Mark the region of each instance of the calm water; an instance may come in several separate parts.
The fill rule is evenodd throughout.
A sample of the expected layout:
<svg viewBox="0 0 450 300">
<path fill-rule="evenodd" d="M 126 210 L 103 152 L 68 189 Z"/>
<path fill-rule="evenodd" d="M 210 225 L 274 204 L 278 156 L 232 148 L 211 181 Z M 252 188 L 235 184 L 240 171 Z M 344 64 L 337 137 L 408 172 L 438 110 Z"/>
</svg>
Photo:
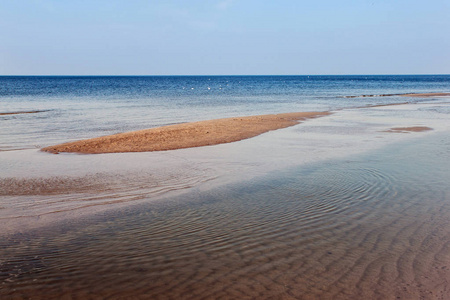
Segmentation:
<svg viewBox="0 0 450 300">
<path fill-rule="evenodd" d="M 391 299 L 424 295 L 431 299 L 430 281 L 436 286 L 445 286 L 450 272 L 450 188 L 448 184 L 450 177 L 450 135 L 446 134 L 416 142 L 403 143 L 347 160 L 336 160 L 289 169 L 260 178 L 203 192 L 197 191 L 156 204 L 124 209 L 93 219 L 84 219 L 82 223 L 66 222 L 61 225 L 10 237 L 2 242 L 0 278 L 3 282 L 0 288 L 2 299 L 10 297 L 39 299 L 60 298 L 125 299 L 142 297 L 146 299 L 257 299 Z"/>
<path fill-rule="evenodd" d="M 403 102 L 407 101 L 404 97 L 342 98 L 347 96 L 449 91 L 450 87 L 450 75 L 437 75 L 435 76 L 235 76 L 131 77 L 0 77 L 0 113 L 28 111 L 43 111 L 35 114 L 8 115 L 0 116 L 0 150 L 31 148 L 38 148 L 61 142 L 181 122 L 236 116 L 298 111 L 323 111 L 346 107 Z M 415 102 L 419 99 L 408 99 Z"/>
<path fill-rule="evenodd" d="M 0 113 L 39 111 L 34 113 L 0 115 L 0 299 L 434 299 L 448 299 L 450 272 L 450 104 L 448 98 L 414 98 L 395 96 L 344 98 L 350 96 L 450 91 L 450 76 L 219 76 L 215 77 L 0 77 Z M 95 155 L 55 155 L 39 152 L 37 148 L 70 140 L 181 122 L 239 115 L 316 110 L 336 110 L 332 115 L 235 143 L 214 146 L 163 152 Z M 387 132 L 391 127 L 428 126 L 433 131 L 404 134 Z M 405 103 L 411 104 L 360 109 L 369 104 Z"/>
</svg>

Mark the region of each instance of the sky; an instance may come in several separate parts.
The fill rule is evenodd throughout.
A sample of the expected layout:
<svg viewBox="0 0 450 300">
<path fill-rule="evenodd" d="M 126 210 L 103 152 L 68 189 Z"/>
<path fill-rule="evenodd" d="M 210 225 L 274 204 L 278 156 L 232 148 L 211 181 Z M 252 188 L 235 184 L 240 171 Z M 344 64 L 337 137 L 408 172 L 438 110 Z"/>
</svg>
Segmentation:
<svg viewBox="0 0 450 300">
<path fill-rule="evenodd" d="M 450 0 L 272 0 L 204 0 L 163 0 L 0 0 L 0 75 L 333 75 L 356 74 L 450 74 Z"/>
</svg>

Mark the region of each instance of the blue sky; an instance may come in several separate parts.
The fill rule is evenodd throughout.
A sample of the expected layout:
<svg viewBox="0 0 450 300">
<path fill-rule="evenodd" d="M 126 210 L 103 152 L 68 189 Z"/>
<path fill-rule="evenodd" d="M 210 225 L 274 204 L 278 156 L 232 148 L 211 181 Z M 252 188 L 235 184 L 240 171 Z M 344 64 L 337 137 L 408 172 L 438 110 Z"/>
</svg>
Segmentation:
<svg viewBox="0 0 450 300">
<path fill-rule="evenodd" d="M 450 0 L 340 0 L 293 1 L 289 0 L 266 1 L 246 0 L 189 1 L 99 0 L 29 0 L 0 0 L 0 75 L 242 75 L 276 74 L 283 75 L 348 74 L 450 74 Z"/>
</svg>

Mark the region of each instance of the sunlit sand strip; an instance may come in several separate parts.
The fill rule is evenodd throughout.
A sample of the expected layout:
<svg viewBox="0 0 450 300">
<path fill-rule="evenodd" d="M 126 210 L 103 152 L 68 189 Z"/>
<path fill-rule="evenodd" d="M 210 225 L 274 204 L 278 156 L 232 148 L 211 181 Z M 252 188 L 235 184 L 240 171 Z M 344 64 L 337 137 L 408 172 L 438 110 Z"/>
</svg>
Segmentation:
<svg viewBox="0 0 450 300">
<path fill-rule="evenodd" d="M 377 94 L 369 95 L 345 96 L 342 98 L 348 98 L 377 97 L 388 97 L 393 96 L 412 97 L 449 97 L 450 95 L 450 93 L 407 93 L 405 94 Z"/>
<path fill-rule="evenodd" d="M 69 152 L 91 154 L 106 153 L 139 152 L 173 150 L 177 149 L 197 147 L 227 143 L 238 141 L 256 136 L 269 131 L 283 128 L 295 125 L 306 119 L 318 117 L 331 114 L 329 112 L 301 112 L 297 113 L 286 113 L 221 119 L 179 124 L 149 129 L 118 134 L 62 144 L 43 148 L 42 151 L 54 153 L 65 152 Z"/>
<path fill-rule="evenodd" d="M 408 94 L 404 94 L 400 96 L 411 97 L 449 97 L 450 95 L 450 93 L 410 93 Z"/>
<path fill-rule="evenodd" d="M 44 112 L 49 111 L 47 110 L 36 110 L 32 111 L 26 111 L 10 112 L 5 112 L 7 113 L 3 112 L 4 113 L 0 112 L 0 115 L 9 115 L 26 114 L 30 114 Z"/>
<path fill-rule="evenodd" d="M 391 129 L 384 131 L 387 132 L 401 133 L 418 132 L 428 131 L 432 130 L 432 128 L 424 126 L 414 126 L 410 127 L 401 127 L 389 128 Z"/>
</svg>

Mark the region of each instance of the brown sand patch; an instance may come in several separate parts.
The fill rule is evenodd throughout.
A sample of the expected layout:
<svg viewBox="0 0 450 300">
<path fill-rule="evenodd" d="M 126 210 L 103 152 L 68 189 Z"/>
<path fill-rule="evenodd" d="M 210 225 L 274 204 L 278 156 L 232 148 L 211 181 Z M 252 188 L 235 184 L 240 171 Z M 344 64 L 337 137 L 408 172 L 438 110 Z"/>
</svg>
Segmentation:
<svg viewBox="0 0 450 300">
<path fill-rule="evenodd" d="M 411 97 L 433 97 L 437 96 L 442 97 L 446 97 L 450 96 L 450 93 L 412 93 L 408 94 L 403 94 L 400 96 Z"/>
<path fill-rule="evenodd" d="M 386 132 L 405 133 L 416 132 L 420 132 L 432 130 L 432 128 L 423 126 L 415 126 L 411 127 L 400 127 L 392 128 L 388 130 L 384 131 Z"/>
<path fill-rule="evenodd" d="M 331 114 L 328 112 L 302 112 L 298 113 L 289 113 L 242 117 L 230 118 L 196 122 L 172 125 L 118 134 L 62 144 L 43 148 L 42 151 L 54 153 L 65 152 L 70 152 L 91 154 L 104 153 L 136 152 L 159 151 L 170 150 L 220 144 L 233 142 L 253 137 L 272 130 L 279 129 L 295 125 L 308 118 L 312 118 Z"/>
<path fill-rule="evenodd" d="M 435 96 L 442 97 L 446 97 L 450 96 L 450 93 L 408 93 L 404 94 L 375 94 L 359 95 L 343 96 L 343 98 L 356 98 L 375 97 L 390 97 L 394 96 L 413 97 L 437 97 Z"/>
<path fill-rule="evenodd" d="M 24 114 L 28 114 L 44 112 L 49 111 L 47 110 L 37 110 L 33 111 L 25 111 L 13 112 L 1 113 L 0 111 L 0 115 L 9 115 Z"/>
</svg>

